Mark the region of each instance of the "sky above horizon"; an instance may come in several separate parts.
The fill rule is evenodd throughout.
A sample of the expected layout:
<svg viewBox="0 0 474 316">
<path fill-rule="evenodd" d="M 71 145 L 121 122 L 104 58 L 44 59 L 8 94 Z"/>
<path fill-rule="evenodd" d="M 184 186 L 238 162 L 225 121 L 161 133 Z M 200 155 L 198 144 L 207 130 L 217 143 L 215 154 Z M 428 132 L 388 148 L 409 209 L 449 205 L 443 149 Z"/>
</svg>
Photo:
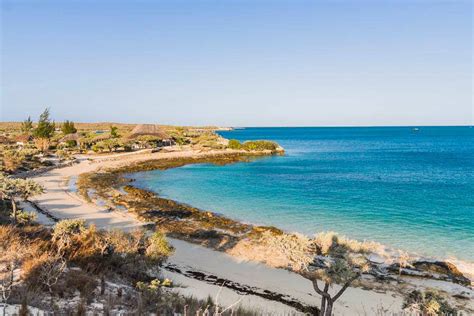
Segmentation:
<svg viewBox="0 0 474 316">
<path fill-rule="evenodd" d="M 30 115 L 35 121 L 45 107 L 50 107 L 53 118 L 57 121 L 70 120 L 84 122 L 104 121 L 185 125 L 264 126 L 360 126 L 387 125 L 473 125 L 472 1 L 275 1 L 209 1 L 119 1 L 99 1 L 1 0 L 1 121 L 19 121 Z"/>
</svg>

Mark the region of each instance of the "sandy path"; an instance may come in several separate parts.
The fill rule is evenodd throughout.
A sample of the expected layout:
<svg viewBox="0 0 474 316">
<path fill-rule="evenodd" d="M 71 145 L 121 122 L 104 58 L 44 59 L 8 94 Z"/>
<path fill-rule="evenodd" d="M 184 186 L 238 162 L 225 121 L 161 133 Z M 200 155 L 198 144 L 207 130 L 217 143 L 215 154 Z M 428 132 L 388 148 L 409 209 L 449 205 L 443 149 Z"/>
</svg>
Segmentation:
<svg viewBox="0 0 474 316">
<path fill-rule="evenodd" d="M 33 178 L 46 188 L 45 194 L 36 197 L 32 200 L 56 217 L 63 219 L 70 218 L 79 218 L 100 228 L 129 230 L 145 225 L 125 213 L 117 212 L 109 212 L 99 206 L 86 202 L 69 188 L 69 179 L 85 172 L 89 172 L 103 168 L 117 167 L 133 162 L 154 159 L 183 157 L 192 155 L 199 156 L 207 154 L 187 151 L 164 153 L 151 153 L 147 152 L 108 156 L 103 156 L 89 160 L 85 157 L 79 157 L 80 163 L 71 166 L 52 170 Z M 258 263 L 240 262 L 226 254 L 178 240 L 171 240 L 176 249 L 175 254 L 169 258 L 169 262 L 184 269 L 191 269 L 249 286 L 269 290 L 290 296 L 305 304 L 318 305 L 319 299 L 318 295 L 312 290 L 310 282 L 295 274 L 281 269 L 274 269 Z M 399 311 L 402 303 L 402 298 L 391 293 L 377 293 L 356 288 L 349 288 L 336 304 L 335 311 L 337 315 L 372 315 L 381 306 L 392 311 Z M 186 294 L 191 294 L 199 298 L 214 297 L 220 291 L 220 287 L 165 270 L 164 274 L 186 287 L 180 290 Z M 262 313 L 285 315 L 291 314 L 295 310 L 278 302 L 266 300 L 260 297 L 249 295 L 242 298 L 242 303 L 262 311 Z M 218 300 L 224 304 L 230 304 L 239 299 L 240 295 L 229 289 L 222 289 Z"/>
</svg>

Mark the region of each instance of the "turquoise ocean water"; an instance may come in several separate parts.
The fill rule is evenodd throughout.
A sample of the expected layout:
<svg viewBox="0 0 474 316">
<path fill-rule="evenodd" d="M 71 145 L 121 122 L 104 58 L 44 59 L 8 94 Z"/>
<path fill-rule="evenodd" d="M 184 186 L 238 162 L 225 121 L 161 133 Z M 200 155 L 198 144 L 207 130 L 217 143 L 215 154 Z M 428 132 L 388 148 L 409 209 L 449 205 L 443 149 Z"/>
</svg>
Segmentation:
<svg viewBox="0 0 474 316">
<path fill-rule="evenodd" d="M 133 174 L 137 186 L 155 191 L 162 196 L 248 222 L 267 225 L 274 225 L 288 230 L 311 234 L 324 230 L 337 231 L 349 237 L 361 240 L 374 240 L 393 247 L 441 258 L 453 257 L 470 262 L 474 262 L 474 129 L 469 127 L 422 127 L 417 131 L 410 127 L 376 127 L 372 128 L 247 128 L 221 133 L 224 137 L 245 140 L 268 139 L 276 141 L 286 149 L 286 155 L 256 159 L 250 163 L 240 163 L 224 166 L 216 166 L 207 164 L 191 165 L 164 171 L 152 171 Z"/>
</svg>

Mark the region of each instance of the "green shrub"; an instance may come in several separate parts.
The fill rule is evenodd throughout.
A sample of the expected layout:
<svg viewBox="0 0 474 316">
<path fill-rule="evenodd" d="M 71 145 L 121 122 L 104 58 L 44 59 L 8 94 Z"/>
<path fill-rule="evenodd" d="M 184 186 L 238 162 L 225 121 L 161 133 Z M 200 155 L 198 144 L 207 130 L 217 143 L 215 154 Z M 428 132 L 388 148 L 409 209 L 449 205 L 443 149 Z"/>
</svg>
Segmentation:
<svg viewBox="0 0 474 316">
<path fill-rule="evenodd" d="M 278 147 L 278 146 L 275 142 L 263 140 L 257 140 L 255 141 L 248 141 L 243 143 L 242 145 L 242 149 L 249 151 L 255 151 L 268 150 L 275 151 Z"/>
<path fill-rule="evenodd" d="M 73 134 L 77 132 L 77 130 L 75 127 L 73 122 L 71 121 L 66 120 L 62 125 L 61 127 L 61 131 L 66 135 L 69 134 Z"/>
<path fill-rule="evenodd" d="M 242 145 L 239 140 L 234 139 L 230 139 L 232 140 L 229 140 L 228 144 L 228 148 L 238 150 L 242 148 Z"/>
<path fill-rule="evenodd" d="M 66 141 L 66 146 L 70 148 L 76 147 L 77 145 L 77 144 L 76 140 L 70 140 Z"/>
<path fill-rule="evenodd" d="M 21 210 L 20 210 L 15 213 L 14 215 L 13 212 L 10 216 L 13 218 L 16 214 L 16 223 L 24 225 L 29 224 L 37 219 L 36 214 L 32 212 L 28 212 Z"/>
<path fill-rule="evenodd" d="M 424 315 L 457 315 L 457 311 L 454 307 L 450 306 L 446 299 L 442 297 L 439 293 L 430 290 L 423 292 L 417 291 L 419 290 L 414 290 L 407 295 L 404 300 L 403 308 L 410 311 Z"/>
<path fill-rule="evenodd" d="M 13 150 L 8 150 L 3 152 L 3 163 L 5 170 L 10 171 L 14 171 L 20 167 L 25 160 L 25 155 L 21 152 L 23 151 Z"/>
<path fill-rule="evenodd" d="M 173 252 L 173 248 L 169 245 L 163 233 L 156 231 L 149 239 L 149 244 L 146 250 L 146 255 L 150 258 L 155 260 L 168 257 Z"/>
</svg>

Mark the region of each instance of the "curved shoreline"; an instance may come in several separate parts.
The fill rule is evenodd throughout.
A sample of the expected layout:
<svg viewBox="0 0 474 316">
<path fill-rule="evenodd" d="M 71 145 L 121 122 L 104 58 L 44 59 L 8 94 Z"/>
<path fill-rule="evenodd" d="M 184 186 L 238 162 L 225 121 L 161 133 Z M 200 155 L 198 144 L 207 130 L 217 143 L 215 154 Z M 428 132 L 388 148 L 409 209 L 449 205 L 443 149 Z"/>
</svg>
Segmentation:
<svg viewBox="0 0 474 316">
<path fill-rule="evenodd" d="M 405 251 L 405 248 L 401 247 L 399 248 L 380 243 L 369 239 L 363 241 L 377 243 L 384 247 L 386 250 L 395 254 L 400 253 L 408 254 L 413 259 L 422 262 L 442 262 L 454 265 L 463 275 L 471 281 L 471 285 L 474 285 L 474 261 L 464 260 L 454 256 L 440 256 L 425 254 L 421 254 L 415 251 Z M 211 210 L 212 213 L 217 216 L 229 219 L 236 222 L 255 227 L 270 227 L 288 234 L 299 233 L 305 235 L 303 232 L 285 229 L 275 225 L 243 219 L 244 218 L 236 218 L 229 215 Z M 133 184 L 136 180 L 133 175 L 137 173 L 152 171 L 154 170 L 143 170 L 141 171 L 134 171 L 126 174 L 126 178 L 132 181 L 129 186 L 137 190 L 140 190 L 144 192 L 151 192 L 157 196 L 161 197 L 157 191 L 151 188 L 150 189 Z M 177 204 L 194 209 L 197 209 L 203 212 L 207 212 L 186 202 L 181 201 L 176 198 L 163 198 Z M 164 171 L 170 169 L 183 167 L 181 166 L 165 168 L 160 170 Z M 325 231 L 316 231 L 316 233 L 323 232 Z M 350 239 L 360 241 L 359 239 Z M 340 236 L 347 237 L 341 234 Z"/>
<path fill-rule="evenodd" d="M 156 192 L 137 187 L 133 185 L 134 177 L 124 177 L 125 174 L 155 170 L 165 170 L 183 166 L 188 164 L 211 163 L 220 165 L 239 162 L 247 162 L 256 156 L 245 154 L 241 156 L 229 156 L 225 154 L 221 156 L 207 157 L 203 159 L 191 159 L 168 161 L 155 160 L 146 161 L 126 167 L 110 170 L 108 172 L 123 178 L 129 179 L 132 183 L 121 184 L 121 189 L 124 188 L 130 194 L 135 194 L 139 197 L 146 198 L 156 197 L 163 203 L 171 204 L 171 208 L 175 208 L 180 209 L 185 212 L 188 210 L 201 213 L 210 214 L 214 217 L 222 219 L 230 224 L 237 225 L 242 225 L 239 230 L 251 229 L 254 228 L 269 229 L 279 233 L 284 231 L 277 227 L 271 226 L 264 226 L 253 223 L 231 218 L 213 211 L 206 211 L 196 208 L 191 205 L 185 203 L 170 199 L 163 198 Z M 414 260 L 422 262 L 444 262 L 453 264 L 452 260 L 427 256 L 421 256 L 414 253 L 409 253 L 410 257 Z M 465 272 L 472 272 L 472 263 L 456 260 L 458 264 L 460 263 L 465 265 L 461 272 L 472 281 L 474 280 L 474 275 Z M 141 218 L 149 221 L 153 221 L 153 217 L 166 214 L 157 211 L 150 217 Z M 401 250 L 385 246 L 381 244 L 388 252 L 395 254 Z M 174 235 L 175 237 L 198 243 L 199 241 Z M 172 213 L 173 216 L 180 215 L 177 213 Z M 212 228 L 222 228 L 220 227 L 209 227 Z M 410 273 L 405 274 L 410 275 Z"/>
<path fill-rule="evenodd" d="M 78 165 L 68 168 L 62 170 L 55 175 L 40 176 L 39 178 L 48 178 L 48 176 L 52 176 L 56 182 L 59 176 L 63 181 L 66 176 L 66 178 L 86 172 L 92 172 L 97 173 L 98 170 L 102 172 L 107 169 L 109 170 L 113 169 L 117 170 L 131 165 L 132 164 L 153 160 L 167 161 L 178 158 L 185 158 L 194 157 L 192 158 L 215 157 L 217 153 L 201 153 L 188 151 L 190 152 L 178 152 L 171 154 L 146 154 L 141 157 L 137 155 L 127 155 L 132 158 L 130 160 L 126 157 L 121 158 L 120 155 L 111 155 L 110 160 L 106 157 L 100 157 L 98 158 L 94 157 L 92 162 L 82 162 Z M 352 287 L 351 290 L 347 293 L 346 302 L 352 301 L 351 308 L 356 308 L 357 302 L 360 302 L 361 299 L 365 297 L 364 301 L 370 300 L 368 301 L 379 302 L 384 296 L 385 304 L 393 306 L 395 310 L 399 310 L 400 298 L 397 299 L 397 303 L 387 300 L 391 300 L 397 295 L 394 293 L 390 294 L 376 294 L 376 292 L 370 291 L 361 291 Z M 96 224 L 100 227 L 103 222 L 91 218 L 97 215 L 87 213 L 90 212 L 98 212 L 99 209 L 100 216 L 109 217 L 120 217 L 126 214 L 119 214 L 122 212 L 114 212 L 104 213 L 103 206 L 102 208 L 96 205 L 87 204 L 83 205 L 90 209 L 83 213 L 79 214 L 73 212 L 69 212 L 69 216 L 84 216 L 92 222 Z M 222 277 L 229 274 L 225 267 L 232 263 L 225 261 L 224 267 L 218 266 L 213 266 L 210 262 L 206 262 L 206 264 L 201 265 L 201 269 L 205 269 L 212 265 L 212 270 L 206 270 L 213 274 L 219 275 Z M 143 225 L 143 224 L 138 223 L 131 225 L 126 225 L 129 223 L 116 223 L 115 220 L 109 220 L 105 223 L 107 228 L 114 227 L 120 227 L 120 229 L 131 229 Z M 298 284 L 297 288 L 306 288 L 306 280 L 299 280 L 301 278 L 296 275 L 295 276 L 290 283 Z M 461 291 L 462 287 L 442 281 L 433 281 L 436 285 L 444 288 L 449 285 L 457 289 L 457 292 Z M 60 214 L 59 218 L 66 218 L 65 214 L 70 210 L 66 209 L 59 212 L 55 209 L 55 214 Z M 54 205 L 48 205 L 47 198 L 45 202 L 38 201 L 43 207 L 46 203 L 48 210 L 54 209 Z M 212 250 L 205 250 L 212 252 L 214 257 L 220 257 L 225 254 L 216 253 Z M 314 304 L 314 299 L 302 298 L 301 301 L 305 301 Z M 251 284 L 257 280 L 249 279 L 243 283 Z M 376 300 L 371 296 L 375 295 L 382 295 Z M 187 262 L 191 260 L 191 264 L 195 264 L 195 259 L 189 259 L 189 257 Z M 270 284 L 271 280 L 266 280 L 263 284 Z M 433 283 L 428 281 L 418 280 L 423 283 Z M 241 272 L 237 274 L 241 279 L 242 275 Z M 188 247 L 186 252 L 190 252 L 191 248 Z M 393 285 L 385 289 L 387 292 Z M 357 295 L 353 296 L 349 293 L 357 293 Z M 198 253 L 201 253 L 205 249 L 201 249 Z M 267 270 L 273 268 L 264 268 L 260 268 Z M 224 277 L 227 279 L 232 279 L 232 277 Z M 296 292 L 292 294 L 299 296 L 302 294 L 295 294 Z M 240 266 L 235 269 L 243 269 Z M 236 281 L 240 281 L 240 279 L 234 279 Z M 113 223 L 114 225 L 109 225 L 109 223 Z M 195 248 L 200 246 L 191 246 Z M 208 258 L 207 260 L 212 260 L 212 258 Z M 181 242 L 180 247 L 184 244 Z M 219 154 L 223 154 L 222 150 Z M 371 298 L 367 298 L 367 294 Z M 200 236 L 205 238 L 207 236 Z M 295 282 L 297 278 L 299 281 Z M 219 271 L 223 269 L 225 271 Z M 470 310 L 473 307 L 469 307 Z M 279 270 L 278 268 L 275 273 Z M 283 291 L 287 291 L 282 289 L 281 289 Z"/>
</svg>

